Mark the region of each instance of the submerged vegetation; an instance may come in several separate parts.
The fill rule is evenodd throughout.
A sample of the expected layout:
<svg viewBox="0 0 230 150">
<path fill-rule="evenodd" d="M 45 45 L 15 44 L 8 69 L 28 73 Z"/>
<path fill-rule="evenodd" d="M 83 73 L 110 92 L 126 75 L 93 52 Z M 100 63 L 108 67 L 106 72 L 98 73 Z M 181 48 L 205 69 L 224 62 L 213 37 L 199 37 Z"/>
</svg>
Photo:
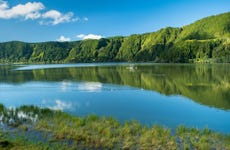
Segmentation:
<svg viewBox="0 0 230 150">
<path fill-rule="evenodd" d="M 230 149 L 230 136 L 213 132 L 208 129 L 199 130 L 194 128 L 188 128 L 181 126 L 177 128 L 175 133 L 173 133 L 168 129 L 163 127 L 157 126 L 150 127 L 144 126 L 135 121 L 125 122 L 127 123 L 121 123 L 111 118 L 100 117 L 93 115 L 82 117 L 73 116 L 59 111 L 55 111 L 47 109 L 44 109 L 32 106 L 24 106 L 14 109 L 8 109 L 1 105 L 0 108 L 1 121 L 0 140 L 0 149 L 68 149 L 136 149 Z"/>
<path fill-rule="evenodd" d="M 87 62 L 112 62 L 116 61 L 140 62 L 173 62 L 177 63 L 179 62 L 183 63 L 190 62 L 230 62 L 230 12 L 219 15 L 208 17 L 195 22 L 195 23 L 179 28 L 168 27 L 155 32 L 142 34 L 137 34 L 126 37 L 119 37 L 103 38 L 99 40 L 87 40 L 71 42 L 55 42 L 33 43 L 27 43 L 14 41 L 10 42 L 0 43 L 0 63 L 64 63 Z"/>
</svg>

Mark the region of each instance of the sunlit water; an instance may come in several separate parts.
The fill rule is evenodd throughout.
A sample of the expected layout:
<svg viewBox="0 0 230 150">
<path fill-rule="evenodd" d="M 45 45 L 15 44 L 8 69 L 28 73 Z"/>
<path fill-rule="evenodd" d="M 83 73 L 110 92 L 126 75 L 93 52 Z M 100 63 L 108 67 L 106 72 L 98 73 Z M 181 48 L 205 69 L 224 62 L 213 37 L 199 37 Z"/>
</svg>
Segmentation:
<svg viewBox="0 0 230 150">
<path fill-rule="evenodd" d="M 0 102 L 8 107 L 17 107 L 23 105 L 33 105 L 61 110 L 72 114 L 82 116 L 90 114 L 96 114 L 102 116 L 111 116 L 121 121 L 137 120 L 146 125 L 159 124 L 174 129 L 179 125 L 185 125 L 191 127 L 203 128 L 207 127 L 213 130 L 225 133 L 230 133 L 230 76 L 229 65 L 187 65 L 153 64 L 72 64 L 70 65 L 40 65 L 18 66 L 0 66 Z"/>
</svg>

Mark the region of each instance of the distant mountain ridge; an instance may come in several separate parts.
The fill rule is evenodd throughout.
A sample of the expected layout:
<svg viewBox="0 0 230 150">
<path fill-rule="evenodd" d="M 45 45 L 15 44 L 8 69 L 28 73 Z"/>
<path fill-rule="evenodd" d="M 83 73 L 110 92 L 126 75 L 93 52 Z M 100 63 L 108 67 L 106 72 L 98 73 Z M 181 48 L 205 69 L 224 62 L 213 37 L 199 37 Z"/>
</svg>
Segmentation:
<svg viewBox="0 0 230 150">
<path fill-rule="evenodd" d="M 208 17 L 197 21 L 189 25 L 179 28 L 167 27 L 155 32 L 140 34 L 136 34 L 125 37 L 119 37 L 103 38 L 99 40 L 88 40 L 69 42 L 53 42 L 31 43 L 27 43 L 15 41 L 0 43 L 0 63 L 66 63 L 89 62 L 112 62 L 116 61 L 121 62 L 162 62 L 169 63 L 171 62 L 176 63 L 199 62 L 230 62 L 230 12 Z"/>
</svg>

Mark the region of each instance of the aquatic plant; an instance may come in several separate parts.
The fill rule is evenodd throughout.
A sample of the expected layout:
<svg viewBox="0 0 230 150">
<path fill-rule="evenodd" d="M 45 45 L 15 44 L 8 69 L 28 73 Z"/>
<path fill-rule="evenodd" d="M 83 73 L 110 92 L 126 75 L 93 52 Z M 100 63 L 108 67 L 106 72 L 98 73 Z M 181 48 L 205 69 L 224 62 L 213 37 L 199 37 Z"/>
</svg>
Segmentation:
<svg viewBox="0 0 230 150">
<path fill-rule="evenodd" d="M 0 130 L 0 149 L 77 149 L 150 149 L 230 149 L 230 135 L 225 135 L 214 132 L 206 128 L 202 130 L 194 128 L 189 128 L 182 126 L 177 127 L 175 134 L 171 133 L 170 129 L 164 127 L 158 126 L 147 127 L 142 125 L 136 121 L 131 121 L 123 123 L 120 123 L 116 120 L 110 117 L 109 118 L 92 115 L 82 117 L 74 116 L 58 111 L 48 110 L 50 109 L 44 109 L 33 106 L 24 106 L 14 109 L 9 109 L 0 104 L 0 113 L 2 117 L 1 121 L 7 125 L 11 125 L 9 120 L 13 119 L 14 122 L 18 122 L 17 126 L 13 126 L 14 132 L 6 128 L 4 130 Z"/>
</svg>

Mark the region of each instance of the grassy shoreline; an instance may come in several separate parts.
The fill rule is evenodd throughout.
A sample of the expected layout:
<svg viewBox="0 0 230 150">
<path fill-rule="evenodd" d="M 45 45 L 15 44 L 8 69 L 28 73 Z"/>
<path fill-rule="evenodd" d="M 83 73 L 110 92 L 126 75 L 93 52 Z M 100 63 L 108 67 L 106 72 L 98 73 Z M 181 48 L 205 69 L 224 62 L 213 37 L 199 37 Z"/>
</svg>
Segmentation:
<svg viewBox="0 0 230 150">
<path fill-rule="evenodd" d="M 63 112 L 46 109 L 42 109 L 34 106 L 24 106 L 14 109 L 8 109 L 1 105 L 0 106 L 0 120 L 1 124 L 0 133 L 0 149 L 77 149 L 153 149 L 230 149 L 230 135 L 226 135 L 214 132 L 208 129 L 201 130 L 194 128 L 189 128 L 182 126 L 177 127 L 175 135 L 171 133 L 170 129 L 159 126 L 146 127 L 136 121 L 132 121 L 121 124 L 116 120 L 112 118 L 99 117 L 95 115 L 91 115 L 86 117 L 79 117 L 70 115 Z"/>
</svg>

